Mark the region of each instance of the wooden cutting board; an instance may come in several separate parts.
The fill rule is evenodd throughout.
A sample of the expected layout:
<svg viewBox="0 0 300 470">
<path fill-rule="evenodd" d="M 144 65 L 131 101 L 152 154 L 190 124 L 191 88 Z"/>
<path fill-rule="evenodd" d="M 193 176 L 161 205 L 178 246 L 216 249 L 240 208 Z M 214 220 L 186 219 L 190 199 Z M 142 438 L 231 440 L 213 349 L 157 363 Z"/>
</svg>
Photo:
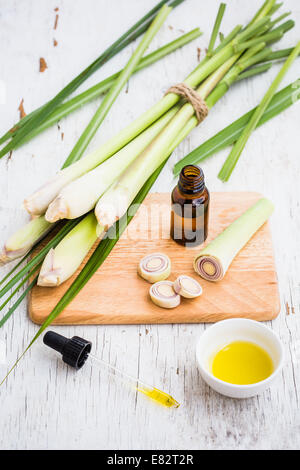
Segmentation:
<svg viewBox="0 0 300 470">
<path fill-rule="evenodd" d="M 193 270 L 192 261 L 199 248 L 183 248 L 169 238 L 170 193 L 155 193 L 149 195 L 107 259 L 79 294 L 66 308 L 56 320 L 55 324 L 132 324 L 213 322 L 227 318 L 238 317 L 251 318 L 260 321 L 271 320 L 278 315 L 280 308 L 278 288 L 269 223 L 265 224 L 254 236 L 234 260 L 224 279 L 218 283 L 211 283 L 203 280 Z M 178 275 L 185 274 L 190 275 L 198 279 L 203 288 L 203 296 L 193 300 L 182 299 L 181 305 L 174 309 L 168 310 L 158 307 L 151 302 L 148 293 L 150 285 L 137 275 L 137 266 L 140 259 L 151 252 L 163 252 L 170 257 L 172 264 L 172 272 L 169 279 L 173 281 Z M 245 192 L 211 193 L 209 241 L 217 235 L 248 208 L 260 198 L 260 194 Z M 42 323 L 74 279 L 73 278 L 57 288 L 35 287 L 31 292 L 29 307 L 30 318 L 36 323 Z"/>
</svg>

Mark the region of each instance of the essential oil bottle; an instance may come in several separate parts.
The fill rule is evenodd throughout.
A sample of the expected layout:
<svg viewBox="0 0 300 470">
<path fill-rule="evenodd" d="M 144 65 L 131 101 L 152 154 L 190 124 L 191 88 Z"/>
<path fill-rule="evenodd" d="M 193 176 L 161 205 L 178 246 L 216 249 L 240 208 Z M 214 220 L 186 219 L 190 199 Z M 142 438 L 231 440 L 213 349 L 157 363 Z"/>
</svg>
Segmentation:
<svg viewBox="0 0 300 470">
<path fill-rule="evenodd" d="M 187 165 L 182 169 L 177 186 L 173 189 L 171 197 L 172 206 L 171 213 L 171 237 L 178 243 L 184 246 L 197 246 L 201 244 L 206 240 L 208 232 L 209 206 L 210 197 L 209 192 L 205 185 L 204 176 L 202 169 L 194 165 Z"/>
</svg>

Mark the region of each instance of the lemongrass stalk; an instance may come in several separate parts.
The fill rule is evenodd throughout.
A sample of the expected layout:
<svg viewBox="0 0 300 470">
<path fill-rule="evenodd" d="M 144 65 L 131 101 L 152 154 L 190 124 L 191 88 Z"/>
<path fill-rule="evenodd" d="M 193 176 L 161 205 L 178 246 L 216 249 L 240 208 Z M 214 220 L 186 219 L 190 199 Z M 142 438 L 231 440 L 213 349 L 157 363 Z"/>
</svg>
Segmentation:
<svg viewBox="0 0 300 470">
<path fill-rule="evenodd" d="M 261 50 L 262 44 L 259 44 L 249 49 L 244 55 L 227 73 L 212 92 L 209 97 L 207 101 L 208 108 L 212 106 L 227 92 L 229 88 L 237 79 L 240 73 L 242 73 L 251 63 L 252 65 L 257 62 L 255 61 L 260 59 L 264 51 L 262 51 L 256 54 L 257 50 Z M 239 53 L 235 56 L 238 58 L 241 53 Z"/>
<path fill-rule="evenodd" d="M 17 300 L 10 308 L 6 314 L 1 318 L 0 323 L 0 328 L 2 327 L 14 312 L 36 284 L 37 280 L 37 275 L 30 283 Z M 20 289 L 16 289 L 15 294 L 18 290 Z"/>
<path fill-rule="evenodd" d="M 80 159 L 84 151 L 107 114 L 113 103 L 130 76 L 154 36 L 163 23 L 170 12 L 171 8 L 164 6 L 160 11 L 148 30 L 127 64 L 101 103 L 93 117 L 76 143 L 65 163 L 69 168 L 63 170 L 50 182 L 24 201 L 25 208 L 32 215 L 43 215 L 51 202 L 57 195 L 60 189 L 75 178 L 68 179 L 68 175 L 72 174 L 77 168 L 82 166 L 81 162 L 77 162 L 77 165 L 69 167 L 69 163 Z M 84 171 L 80 174 L 83 174 L 87 171 Z"/>
<path fill-rule="evenodd" d="M 225 162 L 218 176 L 223 181 L 227 181 L 232 173 L 238 161 L 245 146 L 253 131 L 262 117 L 265 111 L 272 99 L 283 78 L 298 55 L 300 51 L 300 42 L 299 42 L 286 61 L 273 82 L 254 113 L 239 139 L 238 139 L 229 156 Z"/>
<path fill-rule="evenodd" d="M 70 154 L 69 157 L 72 161 L 77 159 L 82 155 L 108 113 L 112 105 L 130 77 L 154 37 L 163 24 L 173 8 L 164 5 L 155 18 L 128 62 L 118 77 L 113 85 L 105 96 L 96 112 L 77 141 Z"/>
<path fill-rule="evenodd" d="M 54 112 L 30 133 L 23 141 L 20 145 L 28 141 L 69 114 L 73 112 L 92 100 L 97 98 L 102 94 L 106 93 L 112 86 L 122 71 L 122 69 L 83 92 L 70 99 L 56 108 Z M 133 73 L 135 73 L 145 68 L 192 41 L 200 36 L 202 33 L 198 27 L 166 44 L 160 48 L 142 58 L 136 67 Z M 0 144 L 1 144 L 15 135 L 18 131 L 18 130 L 32 115 L 40 110 L 39 108 L 31 113 L 29 113 L 17 123 L 5 134 L 0 139 Z"/>
<path fill-rule="evenodd" d="M 269 55 L 268 57 L 261 61 L 262 62 L 267 62 L 276 60 L 283 59 L 289 56 L 293 50 L 295 48 L 286 48 L 288 49 L 284 49 L 276 51 L 272 51 Z"/>
<path fill-rule="evenodd" d="M 214 55 L 227 45 L 231 43 L 234 38 L 239 34 L 242 29 L 242 25 L 238 25 L 234 27 L 234 28 L 228 35 L 224 37 L 219 45 L 212 53 Z M 208 59 L 207 55 L 204 60 L 206 60 Z"/>
<path fill-rule="evenodd" d="M 177 177 L 184 166 L 192 164 L 199 164 L 208 158 L 214 155 L 219 151 L 235 143 L 240 136 L 256 109 L 256 107 L 242 116 L 215 135 L 206 141 L 174 165 L 173 172 Z M 273 118 L 295 103 L 300 99 L 300 80 L 290 84 L 275 95 L 257 125 L 259 127 L 269 120 Z M 242 76 L 241 74 L 238 79 Z"/>
<path fill-rule="evenodd" d="M 272 65 L 267 63 L 256 67 L 252 67 L 248 69 L 248 70 L 242 73 L 237 77 L 237 81 L 240 81 L 245 79 L 250 78 L 257 75 L 265 73 L 271 69 Z"/>
<path fill-rule="evenodd" d="M 0 252 L 0 265 L 6 264 L 11 261 L 26 255 L 35 243 L 36 243 L 43 237 L 47 234 L 51 227 L 51 224 L 45 220 L 43 216 L 32 220 L 28 223 L 23 226 L 8 239 Z"/>
<path fill-rule="evenodd" d="M 268 57 L 271 51 L 271 49 L 267 47 L 260 49 L 258 44 L 258 46 L 253 48 L 253 53 L 255 49 L 258 51 L 252 54 L 252 56 L 246 57 L 242 57 L 239 63 L 242 72 L 243 71 L 247 69 L 248 69 L 254 65 L 259 63 L 267 57 Z"/>
<path fill-rule="evenodd" d="M 237 44 L 243 43 L 247 41 L 251 38 L 255 36 L 258 36 L 261 32 L 265 30 L 265 27 L 269 25 L 270 21 L 270 17 L 266 16 L 258 20 L 253 24 L 244 29 L 233 41 L 233 45 L 235 48 Z"/>
<path fill-rule="evenodd" d="M 279 10 L 277 9 L 280 9 L 283 4 L 283 2 L 279 3 L 278 3 L 273 6 L 269 12 L 270 17 L 271 16 L 277 11 Z"/>
<path fill-rule="evenodd" d="M 56 247 L 48 252 L 43 262 L 39 275 L 37 284 L 40 286 L 58 286 L 69 278 L 75 272 L 82 262 L 89 251 L 97 240 L 97 235 L 96 231 L 97 225 L 97 221 L 93 213 L 90 213 L 75 227 L 70 231 Z"/>
<path fill-rule="evenodd" d="M 54 200 L 49 206 L 45 215 L 45 219 L 49 222 L 52 223 L 64 218 L 73 219 L 85 214 L 95 207 L 98 200 L 101 196 L 133 161 L 138 157 L 163 129 L 177 112 L 179 107 L 175 106 L 157 121 L 110 158 L 89 172 L 65 186 Z"/>
<path fill-rule="evenodd" d="M 124 214 L 134 198 L 145 182 L 150 176 L 163 162 L 170 154 L 180 141 L 177 137 L 181 138 L 180 134 L 191 119 L 191 126 L 189 132 L 197 124 L 197 120 L 192 118 L 194 114 L 194 109 L 191 104 L 186 102 L 169 123 L 153 142 L 145 150 L 137 159 L 134 164 L 129 166 L 119 179 L 99 200 L 95 208 L 95 212 L 99 225 L 108 228 L 117 220 L 121 218 Z M 237 59 L 238 55 L 230 59 L 222 66 L 197 89 L 199 95 L 203 100 L 210 94 L 212 90 Z"/>
<path fill-rule="evenodd" d="M 219 30 L 220 30 L 220 26 L 225 12 L 226 6 L 226 4 L 222 3 L 221 3 L 219 7 L 219 8 L 215 22 L 212 32 L 209 44 L 207 51 L 207 55 L 208 57 L 212 56 Z"/>
<path fill-rule="evenodd" d="M 91 170 L 115 153 L 165 113 L 179 101 L 179 96 L 174 93 L 169 93 L 156 104 L 112 138 L 105 143 L 98 149 L 79 161 L 60 171 L 57 175 L 41 188 L 23 201 L 28 212 L 35 215 L 39 215 L 44 213 L 49 205 L 59 193 L 62 188 L 72 181 Z M 228 45 L 213 57 L 199 69 L 191 74 L 184 82 L 190 86 L 194 87 L 201 82 L 233 55 L 233 47 Z"/>
<path fill-rule="evenodd" d="M 287 12 L 285 13 L 284 13 L 278 17 L 273 20 L 270 24 L 270 28 L 272 28 L 278 23 L 287 17 L 290 16 L 291 12 Z"/>
<path fill-rule="evenodd" d="M 281 5 L 278 6 L 275 10 L 276 0 L 265 0 L 265 1 L 262 6 L 258 11 L 250 22 L 249 25 L 251 25 L 253 24 L 265 16 L 274 14 L 277 9 L 280 8 Z"/>
<path fill-rule="evenodd" d="M 154 167 L 154 173 L 159 166 L 163 165 L 172 152 L 187 136 L 197 124 L 197 120 L 195 117 L 196 125 L 191 118 L 178 133 L 171 144 L 154 162 L 149 155 L 141 154 L 137 161 L 126 170 L 121 176 L 103 195 L 99 200 L 95 209 L 95 214 L 98 221 L 97 234 L 100 239 L 103 235 L 103 230 L 107 231 L 113 224 L 123 216 L 141 188 Z"/>
<path fill-rule="evenodd" d="M 209 281 L 219 281 L 223 279 L 229 267 L 236 256 L 251 238 L 268 219 L 274 210 L 273 204 L 267 199 L 263 198 L 252 206 L 230 225 L 216 238 L 211 242 L 195 257 L 194 264 L 195 271 L 203 278 Z"/>
<path fill-rule="evenodd" d="M 248 38 L 256 35 L 261 32 L 265 30 L 265 26 L 270 23 L 270 17 L 264 18 L 264 13 L 260 14 L 257 20 L 253 20 L 243 29 L 242 25 L 237 25 L 224 39 L 221 43 L 211 54 L 214 55 L 221 51 L 225 46 L 230 45 L 235 46 L 241 42 L 243 42 Z M 200 63 L 196 69 L 196 70 L 206 64 L 210 57 L 206 55 L 204 59 Z M 271 0 L 267 0 L 268 4 Z"/>
<path fill-rule="evenodd" d="M 88 67 L 76 77 L 66 86 L 51 100 L 42 107 L 39 112 L 26 122 L 15 137 L 0 151 L 0 157 L 1 157 L 14 148 L 38 125 L 51 114 L 58 105 L 68 96 L 72 93 L 88 78 L 105 63 L 112 57 L 140 35 L 146 31 L 154 16 L 161 7 L 163 5 L 169 2 L 167 0 L 163 0 L 140 20 L 116 41 Z M 176 6 L 185 0 L 175 0 L 170 3 L 170 7 Z"/>
<path fill-rule="evenodd" d="M 272 32 L 282 31 L 284 33 L 288 32 L 291 29 L 295 26 L 295 21 L 293 20 L 289 20 L 284 23 L 283 23 L 276 28 L 273 29 Z"/>
<path fill-rule="evenodd" d="M 217 48 L 216 48 L 212 51 L 212 55 L 216 55 L 218 53 L 227 46 L 231 44 L 232 44 L 233 39 L 235 39 L 238 35 L 242 29 L 242 25 L 237 25 L 222 41 Z M 194 72 L 200 69 L 212 58 L 206 55 L 201 61 L 198 65 L 194 71 Z"/>
<path fill-rule="evenodd" d="M 9 296 L 0 306 L 0 312 L 5 307 L 16 294 L 25 283 L 31 278 L 32 278 L 33 274 L 41 267 L 42 263 L 40 262 L 26 275 L 14 290 Z M 1 326 L 1 321 L 0 323 L 0 328 Z"/>
<path fill-rule="evenodd" d="M 40 250 L 36 255 L 32 257 L 28 263 L 24 266 L 3 286 L 0 291 L 0 298 L 4 296 L 12 287 L 16 285 L 18 281 L 19 281 L 37 265 L 42 261 L 50 249 L 56 246 L 69 232 L 71 230 L 79 223 L 81 219 L 72 220 L 68 221 L 59 231 L 47 244 L 47 245 Z"/>
</svg>

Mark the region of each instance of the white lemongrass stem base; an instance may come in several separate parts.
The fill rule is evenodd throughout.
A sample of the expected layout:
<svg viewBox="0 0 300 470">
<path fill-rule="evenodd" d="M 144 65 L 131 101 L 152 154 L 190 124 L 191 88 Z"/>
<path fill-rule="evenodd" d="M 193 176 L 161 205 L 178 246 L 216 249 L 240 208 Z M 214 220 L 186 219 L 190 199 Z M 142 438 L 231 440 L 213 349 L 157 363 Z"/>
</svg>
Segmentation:
<svg viewBox="0 0 300 470">
<path fill-rule="evenodd" d="M 44 216 L 33 219 L 29 222 L 23 226 L 10 237 L 6 242 L 0 253 L 0 265 L 2 265 L 21 257 L 25 256 L 29 252 L 33 245 L 39 241 L 43 236 L 45 236 L 52 226 L 53 225 L 45 220 Z"/>
<path fill-rule="evenodd" d="M 49 206 L 46 212 L 45 217 L 48 222 L 54 222 L 64 218 L 73 219 L 81 216 L 93 209 L 101 196 L 123 172 L 145 149 L 157 136 L 177 112 L 179 107 L 175 106 L 162 117 L 143 132 L 109 159 L 89 172 L 64 187 L 59 194 Z"/>
<path fill-rule="evenodd" d="M 225 275 L 230 265 L 235 257 L 262 225 L 268 220 L 274 209 L 273 205 L 267 198 L 262 198 L 245 212 L 228 227 L 216 238 L 203 249 L 196 257 L 194 261 L 194 270 L 203 278 L 210 281 L 220 281 Z"/>
<path fill-rule="evenodd" d="M 97 239 L 97 232 L 96 234 L 97 222 L 93 213 L 90 213 L 75 227 L 71 230 L 55 248 L 50 250 L 44 259 L 37 282 L 39 286 L 53 287 L 61 284 L 72 276 L 83 261 L 85 257 Z"/>
</svg>

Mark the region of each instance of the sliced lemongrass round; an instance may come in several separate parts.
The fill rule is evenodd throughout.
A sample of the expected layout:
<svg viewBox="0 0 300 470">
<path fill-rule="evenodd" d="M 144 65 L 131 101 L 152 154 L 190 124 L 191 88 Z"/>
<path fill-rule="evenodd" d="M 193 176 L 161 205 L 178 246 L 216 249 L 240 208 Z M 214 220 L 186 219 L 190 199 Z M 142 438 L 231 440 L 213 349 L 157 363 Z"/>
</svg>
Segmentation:
<svg viewBox="0 0 300 470">
<path fill-rule="evenodd" d="M 200 284 L 194 279 L 193 278 L 186 275 L 182 275 L 178 277 L 174 283 L 173 288 L 176 293 L 183 297 L 188 298 L 195 298 L 201 295 L 202 293 L 202 288 Z"/>
<path fill-rule="evenodd" d="M 150 254 L 141 259 L 138 267 L 138 271 L 139 275 L 149 282 L 154 283 L 167 279 L 169 277 L 171 270 L 171 262 L 168 256 L 162 253 L 153 253 L 155 254 Z"/>
<path fill-rule="evenodd" d="M 208 255 L 204 255 L 197 258 L 194 264 L 195 271 L 203 278 L 209 281 L 218 281 L 223 279 L 225 273 L 222 264 L 220 260 L 212 256 Z"/>
<path fill-rule="evenodd" d="M 173 282 L 164 280 L 156 283 L 151 286 L 149 291 L 151 299 L 153 303 L 160 307 L 169 309 L 177 307 L 180 303 L 180 295 L 176 294 L 173 288 Z"/>
</svg>

